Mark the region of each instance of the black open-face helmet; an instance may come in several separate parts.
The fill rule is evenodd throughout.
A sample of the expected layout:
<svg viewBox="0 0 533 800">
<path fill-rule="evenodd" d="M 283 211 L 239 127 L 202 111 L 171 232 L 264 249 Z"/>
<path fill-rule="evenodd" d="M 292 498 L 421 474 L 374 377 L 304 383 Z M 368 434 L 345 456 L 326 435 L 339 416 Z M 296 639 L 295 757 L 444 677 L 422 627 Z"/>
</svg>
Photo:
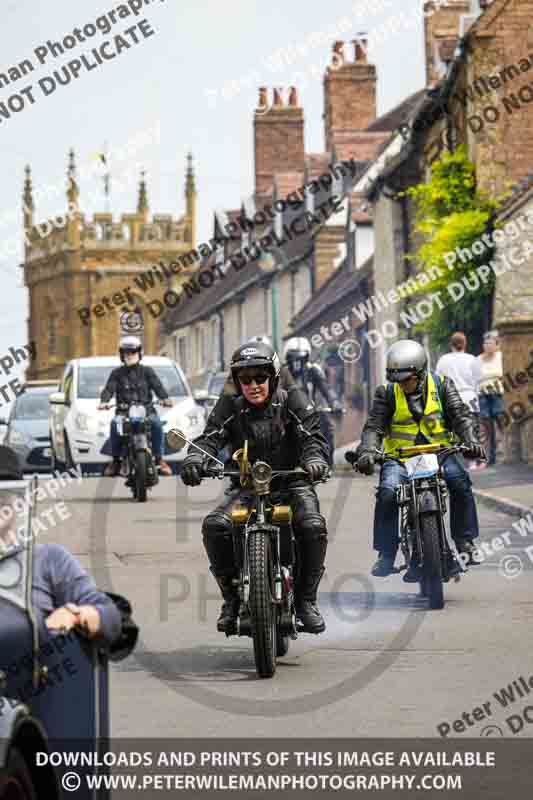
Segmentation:
<svg viewBox="0 0 533 800">
<path fill-rule="evenodd" d="M 238 378 L 239 371 L 245 368 L 252 367 L 264 367 L 269 373 L 271 378 L 269 384 L 269 396 L 271 397 L 278 385 L 280 372 L 280 361 L 278 355 L 270 345 L 263 342 L 248 342 L 239 347 L 233 354 L 230 365 L 231 372 L 234 383 L 238 393 L 241 393 L 241 387 Z"/>
</svg>

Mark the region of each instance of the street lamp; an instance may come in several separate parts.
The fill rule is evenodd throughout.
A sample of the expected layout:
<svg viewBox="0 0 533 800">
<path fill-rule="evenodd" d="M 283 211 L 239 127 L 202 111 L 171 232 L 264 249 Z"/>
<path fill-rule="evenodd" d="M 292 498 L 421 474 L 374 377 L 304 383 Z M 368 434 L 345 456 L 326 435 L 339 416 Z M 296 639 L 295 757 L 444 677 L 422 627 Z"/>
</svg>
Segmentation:
<svg viewBox="0 0 533 800">
<path fill-rule="evenodd" d="M 278 276 L 282 269 L 288 265 L 289 261 L 284 251 L 280 247 L 273 246 L 267 251 L 262 251 L 257 261 L 259 266 L 262 271 L 273 276 L 271 282 L 272 295 L 271 300 L 272 328 L 272 340 L 274 349 L 277 353 L 279 349 L 278 314 L 278 299 L 277 288 Z"/>
</svg>

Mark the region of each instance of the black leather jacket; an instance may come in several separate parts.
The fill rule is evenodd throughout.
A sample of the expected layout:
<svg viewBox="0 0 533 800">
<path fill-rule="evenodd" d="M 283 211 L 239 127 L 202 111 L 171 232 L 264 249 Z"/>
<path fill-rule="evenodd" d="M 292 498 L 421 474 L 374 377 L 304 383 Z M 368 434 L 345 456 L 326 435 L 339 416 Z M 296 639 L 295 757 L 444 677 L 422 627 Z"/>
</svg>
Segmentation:
<svg viewBox="0 0 533 800">
<path fill-rule="evenodd" d="M 152 403 L 154 393 L 160 399 L 168 399 L 168 394 L 152 367 L 137 364 L 131 367 L 121 366 L 112 371 L 100 396 L 100 402 L 107 403 L 114 395 L 118 406 L 128 406 L 132 403 L 139 403 L 146 406 L 148 413 L 155 413 Z"/>
<path fill-rule="evenodd" d="M 461 441 L 475 444 L 477 440 L 474 415 L 469 407 L 463 403 L 453 380 L 441 376 L 441 398 L 444 414 L 444 421 L 447 429 L 455 432 Z M 374 397 L 374 401 L 361 435 L 361 442 L 357 451 L 358 457 L 364 450 L 380 449 L 384 438 L 387 434 L 395 410 L 394 395 L 388 400 L 385 384 L 377 387 Z M 421 408 L 424 408 L 427 396 L 427 377 L 422 386 L 421 399 Z M 412 413 L 415 419 L 419 416 L 408 401 L 410 396 L 406 396 Z"/>
<path fill-rule="evenodd" d="M 248 457 L 252 463 L 256 460 L 265 460 L 274 469 L 291 469 L 313 460 L 329 461 L 327 444 L 320 430 L 319 416 L 314 407 L 301 392 L 293 388 L 290 392 L 278 388 L 266 406 L 257 408 L 247 403 L 242 395 L 230 395 L 222 393 L 209 417 L 203 434 L 193 441 L 213 457 L 228 444 L 232 453 L 243 447 L 246 437 L 249 443 Z M 205 457 L 192 446 L 183 465 L 201 463 Z"/>
<path fill-rule="evenodd" d="M 309 399 L 316 404 L 323 402 L 326 406 L 335 407 L 336 401 L 329 387 L 323 370 L 317 363 L 309 363 L 305 367 L 301 375 L 295 376 L 290 372 L 288 365 L 283 365 L 281 376 L 285 376 L 286 384 L 282 384 L 286 388 L 290 385 L 294 385 L 304 392 Z"/>
</svg>

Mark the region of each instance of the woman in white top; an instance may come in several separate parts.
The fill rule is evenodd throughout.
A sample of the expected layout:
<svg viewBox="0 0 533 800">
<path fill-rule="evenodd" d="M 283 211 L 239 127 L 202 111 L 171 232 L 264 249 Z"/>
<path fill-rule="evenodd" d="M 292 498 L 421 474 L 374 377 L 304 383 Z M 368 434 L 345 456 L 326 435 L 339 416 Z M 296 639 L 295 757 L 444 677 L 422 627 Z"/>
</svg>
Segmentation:
<svg viewBox="0 0 533 800">
<path fill-rule="evenodd" d="M 488 465 L 494 465 L 496 461 L 496 424 L 502 435 L 504 428 L 505 411 L 503 399 L 504 392 L 503 379 L 503 363 L 497 331 L 491 331 L 485 334 L 483 344 L 483 352 L 478 358 L 480 368 L 479 401 L 482 424 L 488 431 Z"/>
</svg>

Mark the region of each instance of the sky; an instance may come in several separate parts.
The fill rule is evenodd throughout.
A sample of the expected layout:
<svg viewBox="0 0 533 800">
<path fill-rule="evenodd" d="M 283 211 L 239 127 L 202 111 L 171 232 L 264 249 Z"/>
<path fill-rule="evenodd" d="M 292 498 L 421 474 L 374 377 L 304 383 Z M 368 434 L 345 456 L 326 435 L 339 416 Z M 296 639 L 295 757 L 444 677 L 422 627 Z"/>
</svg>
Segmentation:
<svg viewBox="0 0 533 800">
<path fill-rule="evenodd" d="M 36 200 L 35 222 L 66 211 L 65 184 L 68 150 L 73 146 L 78 164 L 85 167 L 88 175 L 80 179 L 80 205 L 85 214 L 106 210 L 102 174 L 94 155 L 107 146 L 111 176 L 110 210 L 116 215 L 135 211 L 140 168 L 146 170 L 151 213 L 184 213 L 184 179 L 187 151 L 193 152 L 197 191 L 198 243 L 210 237 L 215 208 L 234 208 L 253 191 L 253 113 L 258 97 L 258 86 L 297 86 L 305 115 L 306 152 L 324 151 L 322 77 L 335 39 L 349 41 L 361 32 L 369 33 L 369 58 L 378 68 L 378 114 L 384 113 L 424 84 L 422 0 L 332 0 L 328 3 L 244 0 L 145 0 L 137 16 L 118 18 L 109 33 L 100 32 L 54 58 L 46 42 L 62 42 L 67 35 L 128 4 L 107 0 L 81 4 L 65 0 L 43 3 L 38 0 L 3 0 L 0 57 L 0 75 L 28 58 L 36 69 L 0 89 L 0 107 L 16 94 L 24 100 L 22 110 L 0 119 L 0 275 L 2 282 L 2 313 L 0 317 L 0 355 L 27 342 L 27 291 L 22 284 L 22 226 L 21 197 L 25 165 L 30 163 L 35 194 L 49 186 L 49 195 Z M 106 53 L 116 52 L 115 34 L 122 34 L 131 47 L 89 71 L 83 67 L 77 78 L 46 97 L 38 82 L 82 54 L 95 64 L 91 49 L 110 39 Z M 319 37 L 309 40 L 312 33 L 322 34 L 327 43 L 317 44 Z M 34 103 L 20 91 L 30 85 Z M 15 98 L 12 103 L 17 109 L 22 101 Z M 134 8 L 143 0 L 129 0 Z M 134 33 L 123 32 L 135 25 Z"/>
</svg>

